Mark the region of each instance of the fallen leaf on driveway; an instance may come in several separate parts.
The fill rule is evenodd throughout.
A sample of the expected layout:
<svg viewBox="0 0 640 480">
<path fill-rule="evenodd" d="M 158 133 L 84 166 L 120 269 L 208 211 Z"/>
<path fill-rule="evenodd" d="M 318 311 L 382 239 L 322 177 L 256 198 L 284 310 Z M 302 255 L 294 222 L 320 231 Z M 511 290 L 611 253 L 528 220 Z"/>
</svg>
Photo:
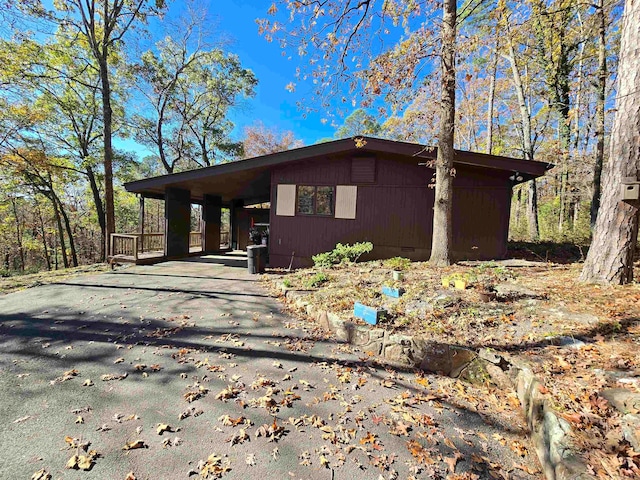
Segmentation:
<svg viewBox="0 0 640 480">
<path fill-rule="evenodd" d="M 215 399 L 220 400 L 224 400 L 222 401 L 236 397 L 240 392 L 240 390 L 230 385 L 229 386 L 220 392 L 216 395 Z"/>
<path fill-rule="evenodd" d="M 236 426 L 242 424 L 250 425 L 252 424 L 251 420 L 247 419 L 246 417 L 242 416 L 235 418 L 230 417 L 227 415 L 223 415 L 218 418 L 218 421 L 222 422 L 223 425 L 228 426 Z"/>
<path fill-rule="evenodd" d="M 21 423 L 27 420 L 32 417 L 30 415 L 26 415 L 26 416 L 19 418 L 13 421 L 14 424 Z"/>
<path fill-rule="evenodd" d="M 128 441 L 122 449 L 123 450 L 131 450 L 135 449 L 148 448 L 146 444 L 145 444 L 143 440 L 134 440 L 136 441 L 129 442 Z"/>
<path fill-rule="evenodd" d="M 241 444 L 245 442 L 243 441 L 250 440 L 250 436 L 246 433 L 246 429 L 245 428 L 241 428 L 239 432 L 234 435 L 226 440 L 226 441 L 231 443 L 232 446 L 236 444 Z"/>
<path fill-rule="evenodd" d="M 199 473 L 202 478 L 220 478 L 226 473 L 231 470 L 228 460 L 222 461 L 222 458 L 215 454 L 211 454 L 208 458 L 206 462 L 200 462 L 199 467 L 200 471 Z"/>
<path fill-rule="evenodd" d="M 128 375 L 126 372 L 122 374 L 105 374 L 101 376 L 101 380 L 104 381 L 122 380 L 126 378 Z"/>
<path fill-rule="evenodd" d="M 133 472 L 129 472 L 125 478 L 124 480 L 137 480 Z"/>
<path fill-rule="evenodd" d="M 79 469 L 87 471 L 91 469 L 94 463 L 94 456 L 90 454 L 88 455 L 73 455 L 68 461 L 65 468 L 72 469 Z"/>
<path fill-rule="evenodd" d="M 83 386 L 94 386 L 94 382 L 90 379 L 86 379 L 83 383 L 82 387 Z"/>
<path fill-rule="evenodd" d="M 257 437 L 263 436 L 269 439 L 269 441 L 278 441 L 282 437 L 285 432 L 284 427 L 278 426 L 275 417 L 272 425 L 265 424 L 258 428 L 255 434 L 256 438 Z"/>
<path fill-rule="evenodd" d="M 455 468 L 459 460 L 463 458 L 463 455 L 459 452 L 455 452 L 453 457 L 445 457 L 443 458 L 445 462 L 448 466 L 449 470 L 451 473 L 455 473 Z"/>
<path fill-rule="evenodd" d="M 51 480 L 52 478 L 51 474 L 50 474 L 43 468 L 36 472 L 32 475 L 31 480 Z"/>
<path fill-rule="evenodd" d="M 367 432 L 367 434 L 365 437 L 361 438 L 359 442 L 360 442 L 361 445 L 364 445 L 368 443 L 373 444 L 375 443 L 376 438 L 375 434 L 369 433 L 371 432 Z"/>
<path fill-rule="evenodd" d="M 201 386 L 198 390 L 189 391 L 183 395 L 183 396 L 188 403 L 190 403 L 200 398 L 205 395 L 208 391 L 207 389 Z"/>
<path fill-rule="evenodd" d="M 158 424 L 157 427 L 157 433 L 158 435 L 162 435 L 165 432 L 174 432 L 174 431 L 173 427 L 172 427 L 167 424 Z"/>
<path fill-rule="evenodd" d="M 65 382 L 79 375 L 79 371 L 75 369 L 65 371 L 62 376 L 58 377 L 50 382 L 51 385 L 56 385 L 54 384 Z"/>
</svg>

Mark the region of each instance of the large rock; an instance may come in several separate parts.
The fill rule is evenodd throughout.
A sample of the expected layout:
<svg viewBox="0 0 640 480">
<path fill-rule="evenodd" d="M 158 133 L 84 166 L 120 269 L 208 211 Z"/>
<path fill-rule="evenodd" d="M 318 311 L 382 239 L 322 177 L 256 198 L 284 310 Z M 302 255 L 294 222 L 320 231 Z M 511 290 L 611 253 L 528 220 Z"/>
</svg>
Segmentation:
<svg viewBox="0 0 640 480">
<path fill-rule="evenodd" d="M 623 416 L 622 423 L 622 432 L 624 437 L 631 445 L 636 452 L 640 451 L 640 415 L 628 414 Z"/>
<path fill-rule="evenodd" d="M 427 343 L 424 347 L 424 356 L 420 364 L 420 369 L 455 377 L 477 356 L 474 351 L 446 344 L 434 343 Z"/>
<path fill-rule="evenodd" d="M 453 306 L 460 301 L 460 297 L 455 291 L 442 290 L 438 290 L 431 297 L 423 299 L 410 301 L 405 304 L 405 313 L 409 315 L 415 315 L 423 318 L 427 313 Z"/>
<path fill-rule="evenodd" d="M 494 289 L 500 297 L 505 297 L 513 299 L 530 298 L 538 298 L 540 295 L 536 292 L 521 285 L 510 282 L 495 285 Z"/>
<path fill-rule="evenodd" d="M 640 413 L 640 394 L 621 388 L 613 388 L 604 390 L 599 394 L 603 397 L 615 408 L 623 414 L 636 414 Z"/>
<path fill-rule="evenodd" d="M 489 383 L 492 379 L 487 370 L 487 366 L 496 366 L 480 358 L 476 358 L 464 366 L 459 371 L 450 373 L 452 377 L 457 377 L 470 383 L 478 385 L 483 385 Z"/>
<path fill-rule="evenodd" d="M 596 326 L 601 320 L 595 315 L 587 313 L 573 312 L 563 308 L 546 308 L 539 311 L 543 313 L 561 320 L 566 323 L 578 324 L 590 327 Z"/>
</svg>

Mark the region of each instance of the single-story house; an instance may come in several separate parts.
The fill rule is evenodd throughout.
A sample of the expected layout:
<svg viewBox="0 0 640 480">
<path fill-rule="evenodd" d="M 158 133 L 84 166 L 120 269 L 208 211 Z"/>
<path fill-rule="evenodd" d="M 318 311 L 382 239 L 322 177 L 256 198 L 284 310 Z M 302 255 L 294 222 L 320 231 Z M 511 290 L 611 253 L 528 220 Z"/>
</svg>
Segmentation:
<svg viewBox="0 0 640 480">
<path fill-rule="evenodd" d="M 333 249 L 336 243 L 372 242 L 375 248 L 368 258 L 406 257 L 415 260 L 429 259 L 432 238 L 434 193 L 433 171 L 428 162 L 436 157 L 436 149 L 417 144 L 364 137 L 333 141 L 205 168 L 145 179 L 125 184 L 126 190 L 147 197 L 165 199 L 165 255 L 170 258 L 189 254 L 189 219 L 191 203 L 201 204 L 203 219 L 202 243 L 204 252 L 220 250 L 221 207 L 229 207 L 231 214 L 231 241 L 236 248 L 246 246 L 250 205 L 270 203 L 270 210 L 258 209 L 261 223 L 268 223 L 270 235 L 268 245 L 271 266 L 288 267 L 293 256 L 293 267 L 310 266 L 312 255 Z M 513 186 L 543 175 L 551 164 L 457 150 L 454 161 L 453 200 L 453 254 L 456 259 L 493 259 L 503 257 L 506 252 Z"/>
</svg>

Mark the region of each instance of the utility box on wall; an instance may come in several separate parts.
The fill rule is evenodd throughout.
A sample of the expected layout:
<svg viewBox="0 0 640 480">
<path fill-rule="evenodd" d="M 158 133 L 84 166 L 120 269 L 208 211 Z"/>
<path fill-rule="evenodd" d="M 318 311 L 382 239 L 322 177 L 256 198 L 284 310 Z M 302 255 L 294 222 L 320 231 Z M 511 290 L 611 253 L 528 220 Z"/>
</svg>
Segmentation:
<svg viewBox="0 0 640 480">
<path fill-rule="evenodd" d="M 634 177 L 624 177 L 621 187 L 621 199 L 624 201 L 636 201 L 640 200 L 640 182 Z"/>
</svg>

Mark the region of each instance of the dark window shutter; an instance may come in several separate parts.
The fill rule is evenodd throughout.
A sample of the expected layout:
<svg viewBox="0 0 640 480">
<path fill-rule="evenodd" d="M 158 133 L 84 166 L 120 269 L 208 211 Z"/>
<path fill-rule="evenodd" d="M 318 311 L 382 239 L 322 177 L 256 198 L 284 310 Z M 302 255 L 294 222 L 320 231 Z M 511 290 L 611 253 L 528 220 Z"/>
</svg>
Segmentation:
<svg viewBox="0 0 640 480">
<path fill-rule="evenodd" d="M 352 157 L 351 174 L 351 183 L 375 183 L 376 164 L 375 157 Z"/>
</svg>

